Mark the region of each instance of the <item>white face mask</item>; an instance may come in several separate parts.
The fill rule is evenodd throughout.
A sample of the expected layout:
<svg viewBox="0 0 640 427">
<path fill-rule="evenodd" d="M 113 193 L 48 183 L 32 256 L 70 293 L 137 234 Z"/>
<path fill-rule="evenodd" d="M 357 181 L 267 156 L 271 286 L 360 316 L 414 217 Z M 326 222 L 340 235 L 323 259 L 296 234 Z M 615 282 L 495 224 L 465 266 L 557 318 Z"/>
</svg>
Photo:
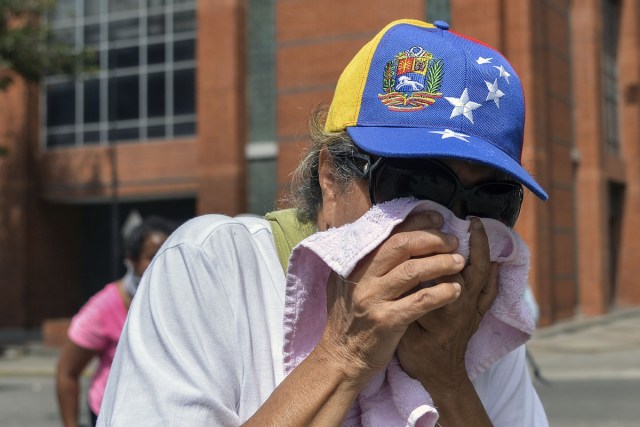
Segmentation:
<svg viewBox="0 0 640 427">
<path fill-rule="evenodd" d="M 135 295 L 141 279 L 141 276 L 136 275 L 134 269 L 133 265 L 130 260 L 126 259 L 124 263 L 126 267 L 126 272 L 123 278 L 123 282 L 125 290 L 129 293 L 132 298 Z"/>
</svg>

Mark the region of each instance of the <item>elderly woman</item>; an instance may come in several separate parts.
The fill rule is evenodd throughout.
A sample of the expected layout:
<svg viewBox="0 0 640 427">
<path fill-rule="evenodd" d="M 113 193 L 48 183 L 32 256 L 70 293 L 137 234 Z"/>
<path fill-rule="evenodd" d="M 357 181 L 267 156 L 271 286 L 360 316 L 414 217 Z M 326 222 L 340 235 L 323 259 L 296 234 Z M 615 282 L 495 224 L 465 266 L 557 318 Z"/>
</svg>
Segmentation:
<svg viewBox="0 0 640 427">
<path fill-rule="evenodd" d="M 297 170 L 294 193 L 296 218 L 278 222 L 280 229 L 262 219 L 209 215 L 192 220 L 174 233 L 145 274 L 119 347 L 98 425 L 390 425 L 384 410 L 390 402 L 383 392 L 368 396 L 373 411 L 366 411 L 362 394 L 396 359 L 408 386 L 428 390 L 435 417 L 412 411 L 400 425 L 462 425 L 545 426 L 548 422 L 528 375 L 522 345 L 508 352 L 471 379 L 464 362 L 469 343 L 495 299 L 498 287 L 498 265 L 491 261 L 487 233 L 478 217 L 496 219 L 505 230 L 514 225 L 522 203 L 523 185 L 545 200 L 546 194 L 520 165 L 524 111 L 521 87 L 513 69 L 499 53 L 482 44 L 449 32 L 447 24 L 404 20 L 390 23 L 358 53 L 342 74 L 327 116 L 315 114 L 311 126 L 313 146 Z M 401 222 L 346 275 L 331 273 L 319 293 L 326 297 L 326 307 L 316 307 L 322 314 L 321 332 L 308 354 L 293 364 L 287 347 L 295 337 L 287 320 L 298 292 L 291 284 L 317 280 L 313 273 L 292 277 L 301 260 L 292 256 L 288 281 L 282 269 L 282 254 L 306 235 L 320 236 L 359 222 L 373 206 L 408 196 L 433 201 L 443 209 L 414 213 Z M 469 258 L 457 253 L 459 238 L 443 231 L 443 212 L 450 212 L 469 225 Z M 397 84 L 408 79 L 417 83 L 413 89 Z"/>
</svg>

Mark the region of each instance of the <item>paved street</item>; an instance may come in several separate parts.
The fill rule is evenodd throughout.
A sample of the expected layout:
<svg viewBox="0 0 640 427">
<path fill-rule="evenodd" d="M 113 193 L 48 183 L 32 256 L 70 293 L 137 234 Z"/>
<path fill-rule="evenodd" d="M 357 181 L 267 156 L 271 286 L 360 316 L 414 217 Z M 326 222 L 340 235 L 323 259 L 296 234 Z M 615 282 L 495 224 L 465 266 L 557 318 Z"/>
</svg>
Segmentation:
<svg viewBox="0 0 640 427">
<path fill-rule="evenodd" d="M 58 353 L 54 350 L 41 348 L 38 344 L 26 347 L 12 348 L 4 353 L 0 359 L 0 427 L 61 427 L 55 392 L 54 371 Z M 81 422 L 83 426 L 88 426 L 88 412 L 86 404 L 86 392 L 90 377 L 84 376 L 82 382 Z"/>
<path fill-rule="evenodd" d="M 596 319 L 575 319 L 539 330 L 528 346 L 528 350 L 547 383 L 537 380 L 535 384 L 548 414 L 551 425 L 555 427 L 619 427 L 638 426 L 640 418 L 640 309 L 614 312 Z M 58 352 L 33 344 L 7 347 L 0 358 L 0 427 L 49 427 L 60 426 L 55 398 L 53 374 Z M 86 404 L 82 406 L 86 416 Z"/>
<path fill-rule="evenodd" d="M 575 320 L 539 330 L 528 346 L 529 351 L 543 376 L 549 383 L 536 382 L 536 386 L 552 426 L 557 427 L 623 427 L 640 425 L 640 309 L 617 312 L 597 319 Z"/>
</svg>

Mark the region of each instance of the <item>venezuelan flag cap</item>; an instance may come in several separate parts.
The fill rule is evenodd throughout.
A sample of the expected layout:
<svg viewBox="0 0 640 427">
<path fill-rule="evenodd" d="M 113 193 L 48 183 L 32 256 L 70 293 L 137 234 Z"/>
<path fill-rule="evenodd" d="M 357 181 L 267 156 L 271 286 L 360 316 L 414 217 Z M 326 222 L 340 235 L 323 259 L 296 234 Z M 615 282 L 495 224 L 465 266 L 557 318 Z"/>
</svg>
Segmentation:
<svg viewBox="0 0 640 427">
<path fill-rule="evenodd" d="M 548 195 L 521 165 L 525 111 L 523 92 L 520 80 L 507 60 L 492 47 L 449 30 L 448 23 L 437 21 L 433 24 L 415 20 L 399 20 L 389 24 L 358 52 L 343 72 L 338 82 L 325 126 L 326 131 L 347 131 L 358 147 L 371 154 L 387 157 L 440 157 L 464 159 L 492 166 L 511 175 L 544 201 Z"/>
</svg>

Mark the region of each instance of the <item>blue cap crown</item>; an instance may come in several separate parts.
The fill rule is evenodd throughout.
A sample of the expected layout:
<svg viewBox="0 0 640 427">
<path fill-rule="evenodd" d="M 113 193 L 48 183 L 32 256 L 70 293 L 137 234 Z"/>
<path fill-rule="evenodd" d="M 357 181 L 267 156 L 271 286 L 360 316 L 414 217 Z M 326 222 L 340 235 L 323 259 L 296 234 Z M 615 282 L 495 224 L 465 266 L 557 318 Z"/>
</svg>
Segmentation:
<svg viewBox="0 0 640 427">
<path fill-rule="evenodd" d="M 519 78 L 507 60 L 496 50 L 480 42 L 449 31 L 446 23 L 437 21 L 435 25 L 413 20 L 400 20 L 388 25 L 358 53 L 347 67 L 340 78 L 327 120 L 326 129 L 330 131 L 346 130 L 358 146 L 369 153 L 389 157 L 442 157 L 463 159 L 487 164 L 511 175 L 543 200 L 548 198 L 547 194 L 524 169 L 521 164 L 525 111 L 523 92 Z"/>
</svg>

